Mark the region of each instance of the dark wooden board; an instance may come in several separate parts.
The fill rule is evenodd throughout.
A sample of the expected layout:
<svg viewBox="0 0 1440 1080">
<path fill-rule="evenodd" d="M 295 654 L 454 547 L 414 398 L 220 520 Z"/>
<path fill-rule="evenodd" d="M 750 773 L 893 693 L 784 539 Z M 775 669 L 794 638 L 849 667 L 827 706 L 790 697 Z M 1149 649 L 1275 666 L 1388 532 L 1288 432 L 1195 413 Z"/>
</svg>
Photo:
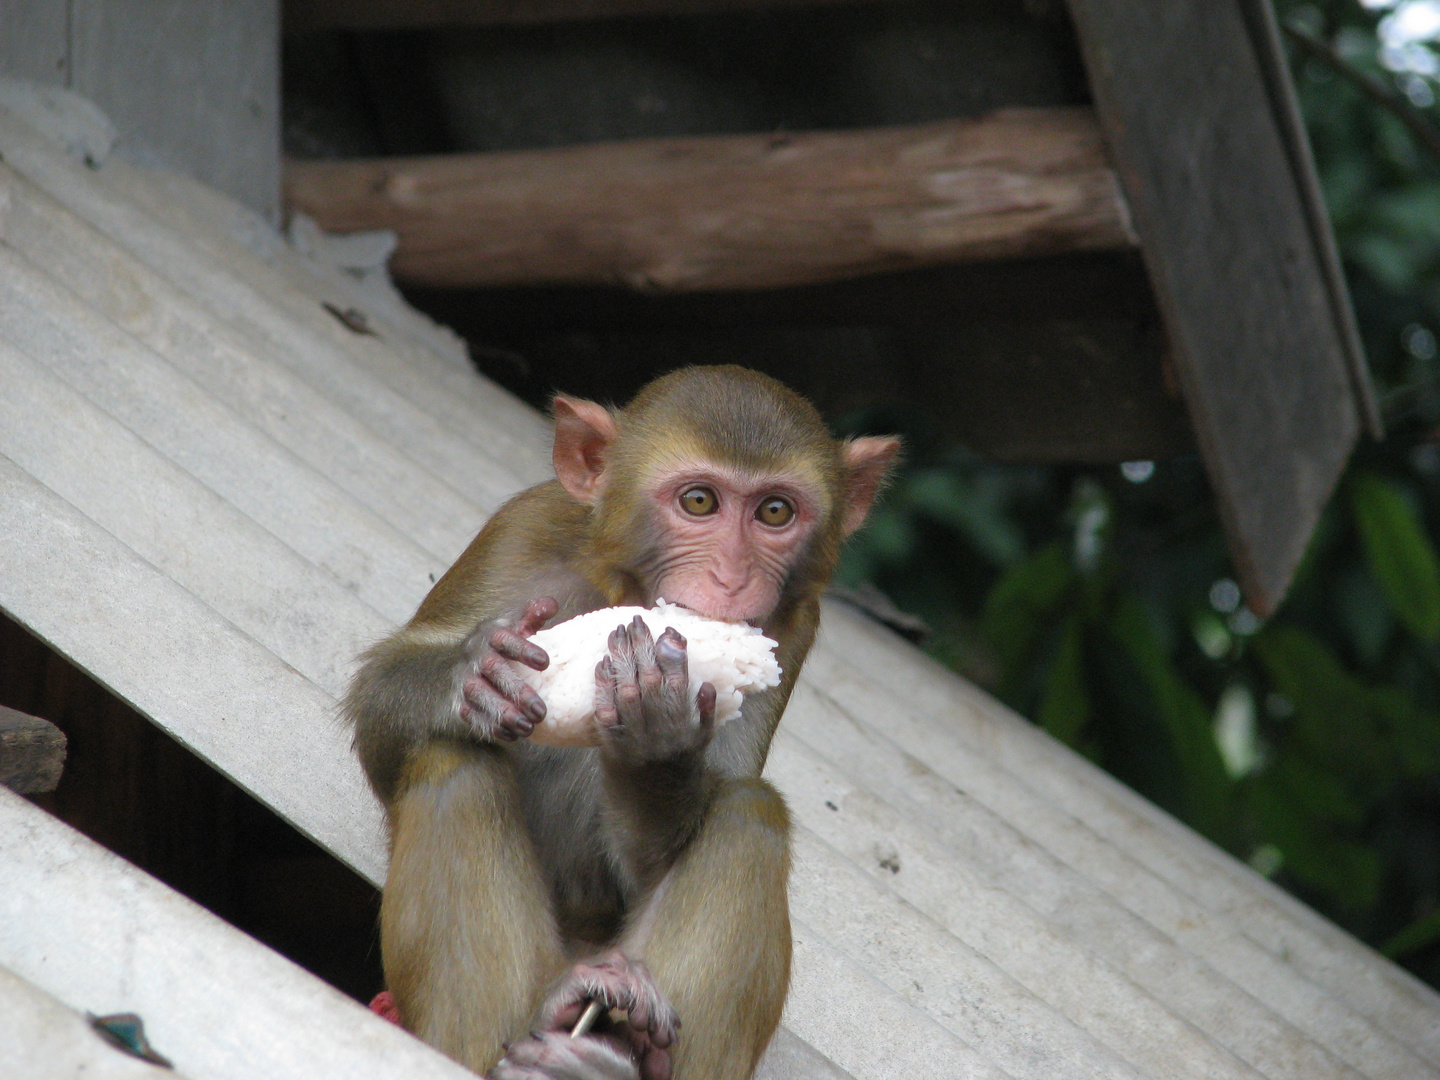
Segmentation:
<svg viewBox="0 0 1440 1080">
<path fill-rule="evenodd" d="M 555 389 L 603 400 L 625 401 L 650 378 L 682 365 L 742 361 L 765 371 L 812 398 L 831 421 L 842 423 L 857 409 L 923 416 L 934 431 L 991 458 L 1016 462 L 1111 462 L 1162 458 L 1195 451 L 1189 422 L 1165 363 L 1163 334 L 1138 252 L 1128 251 L 955 265 L 787 289 L 659 294 L 612 288 L 520 288 L 411 291 L 412 300 L 466 337 L 481 371 L 542 409 Z"/>
<path fill-rule="evenodd" d="M 1242 6 L 1274 113 L 1285 144 L 1295 182 L 1303 202 L 1319 262 L 1328 287 L 1353 386 L 1367 432 L 1375 439 L 1383 439 L 1384 431 L 1381 415 L 1333 232 L 1282 45 L 1272 0 L 1242 0 Z"/>
<path fill-rule="evenodd" d="M 53 791 L 58 785 L 65 761 L 67 745 L 66 735 L 49 721 L 0 705 L 0 784 L 20 794 L 35 794 Z"/>
<path fill-rule="evenodd" d="M 542 23 L 629 17 L 639 15 L 691 15 L 792 6 L 825 6 L 857 0 L 287 0 L 283 8 L 286 32 L 304 32 L 329 29 L 376 29 Z"/>
<path fill-rule="evenodd" d="M 1239 0 L 1070 0 L 1096 104 L 1173 347 L 1176 369 L 1229 533 L 1234 560 L 1251 607 L 1265 615 L 1279 603 L 1360 431 L 1360 416 L 1331 290 Z"/>
</svg>

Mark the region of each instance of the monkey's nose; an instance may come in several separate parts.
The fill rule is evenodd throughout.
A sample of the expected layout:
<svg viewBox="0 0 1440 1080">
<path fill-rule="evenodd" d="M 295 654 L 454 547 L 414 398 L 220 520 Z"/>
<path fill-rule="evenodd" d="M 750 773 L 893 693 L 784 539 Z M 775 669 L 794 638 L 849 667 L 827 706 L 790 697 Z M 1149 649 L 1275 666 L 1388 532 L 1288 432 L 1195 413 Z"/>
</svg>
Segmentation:
<svg viewBox="0 0 1440 1080">
<path fill-rule="evenodd" d="M 733 575 L 727 575 L 728 580 L 724 579 L 712 569 L 709 575 L 716 586 L 726 595 L 733 598 L 743 592 L 750 583 L 750 576 L 749 572 Z"/>
</svg>

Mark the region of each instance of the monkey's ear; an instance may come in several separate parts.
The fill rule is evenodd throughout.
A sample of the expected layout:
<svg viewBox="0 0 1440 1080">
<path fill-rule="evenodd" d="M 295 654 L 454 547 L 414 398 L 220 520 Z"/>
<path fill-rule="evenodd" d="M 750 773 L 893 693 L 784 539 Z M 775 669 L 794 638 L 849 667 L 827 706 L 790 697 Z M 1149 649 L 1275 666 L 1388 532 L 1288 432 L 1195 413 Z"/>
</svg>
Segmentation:
<svg viewBox="0 0 1440 1080">
<path fill-rule="evenodd" d="M 842 524 L 844 535 L 848 536 L 860 528 L 900 451 L 900 440 L 889 437 L 863 437 L 848 441 L 844 446 L 843 458 L 846 475 L 845 504 L 842 511 Z"/>
<path fill-rule="evenodd" d="M 594 502 L 601 490 L 610 446 L 616 435 L 615 419 L 601 404 L 557 394 L 552 404 L 556 427 L 553 450 L 553 461 L 556 474 L 563 487 L 577 500 L 587 504 Z"/>
</svg>

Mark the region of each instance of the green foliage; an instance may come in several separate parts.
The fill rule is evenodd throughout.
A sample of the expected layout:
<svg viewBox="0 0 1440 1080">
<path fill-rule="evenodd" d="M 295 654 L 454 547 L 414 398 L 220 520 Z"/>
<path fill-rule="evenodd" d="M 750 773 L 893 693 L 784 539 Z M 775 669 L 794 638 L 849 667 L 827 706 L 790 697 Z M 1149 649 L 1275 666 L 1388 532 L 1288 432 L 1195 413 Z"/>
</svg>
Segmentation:
<svg viewBox="0 0 1440 1080">
<path fill-rule="evenodd" d="M 1438 986 L 1440 977 L 1440 716 L 1440 563 L 1433 542 L 1440 504 L 1440 166 L 1394 115 L 1361 92 L 1356 81 L 1296 54 L 1296 83 L 1389 432 L 1384 443 L 1363 445 L 1316 532 L 1284 607 L 1264 626 L 1241 605 L 1202 468 L 1193 458 L 1158 463 L 1151 477 L 1132 483 L 1113 470 L 1006 468 L 943 447 L 918 420 L 869 417 L 873 429 L 901 427 L 911 449 L 907 471 L 846 557 L 843 577 L 874 582 L 936 629 L 926 647 L 1063 740 Z M 1354 67 L 1399 89 L 1404 82 L 1377 63 L 1376 13 L 1351 0 L 1281 1 L 1278 14 L 1328 42 Z"/>
<path fill-rule="evenodd" d="M 1352 509 L 1367 558 L 1395 613 L 1412 633 L 1430 642 L 1440 638 L 1440 564 L 1416 514 L 1395 482 L 1369 472 L 1357 470 L 1350 476 L 1349 490 Z M 1437 223 L 1440 223 L 1440 207 L 1437 207 Z"/>
</svg>

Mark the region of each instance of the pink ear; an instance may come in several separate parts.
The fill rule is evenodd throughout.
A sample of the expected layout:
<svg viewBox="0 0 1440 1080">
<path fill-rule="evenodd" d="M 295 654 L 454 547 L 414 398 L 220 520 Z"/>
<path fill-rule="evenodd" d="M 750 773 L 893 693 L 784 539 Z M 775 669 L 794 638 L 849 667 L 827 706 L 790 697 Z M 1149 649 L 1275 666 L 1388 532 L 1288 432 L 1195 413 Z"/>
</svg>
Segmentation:
<svg viewBox="0 0 1440 1080">
<path fill-rule="evenodd" d="M 871 506 L 900 450 L 899 439 L 887 437 L 863 437 L 846 442 L 843 453 L 847 479 L 842 523 L 845 536 L 852 534 L 863 524 Z"/>
<path fill-rule="evenodd" d="M 557 395 L 552 406 L 556 424 L 553 452 L 553 461 L 556 474 L 562 485 L 574 498 L 585 503 L 594 502 L 602 487 L 609 448 L 617 433 L 613 415 L 605 407 L 590 401 Z"/>
</svg>

